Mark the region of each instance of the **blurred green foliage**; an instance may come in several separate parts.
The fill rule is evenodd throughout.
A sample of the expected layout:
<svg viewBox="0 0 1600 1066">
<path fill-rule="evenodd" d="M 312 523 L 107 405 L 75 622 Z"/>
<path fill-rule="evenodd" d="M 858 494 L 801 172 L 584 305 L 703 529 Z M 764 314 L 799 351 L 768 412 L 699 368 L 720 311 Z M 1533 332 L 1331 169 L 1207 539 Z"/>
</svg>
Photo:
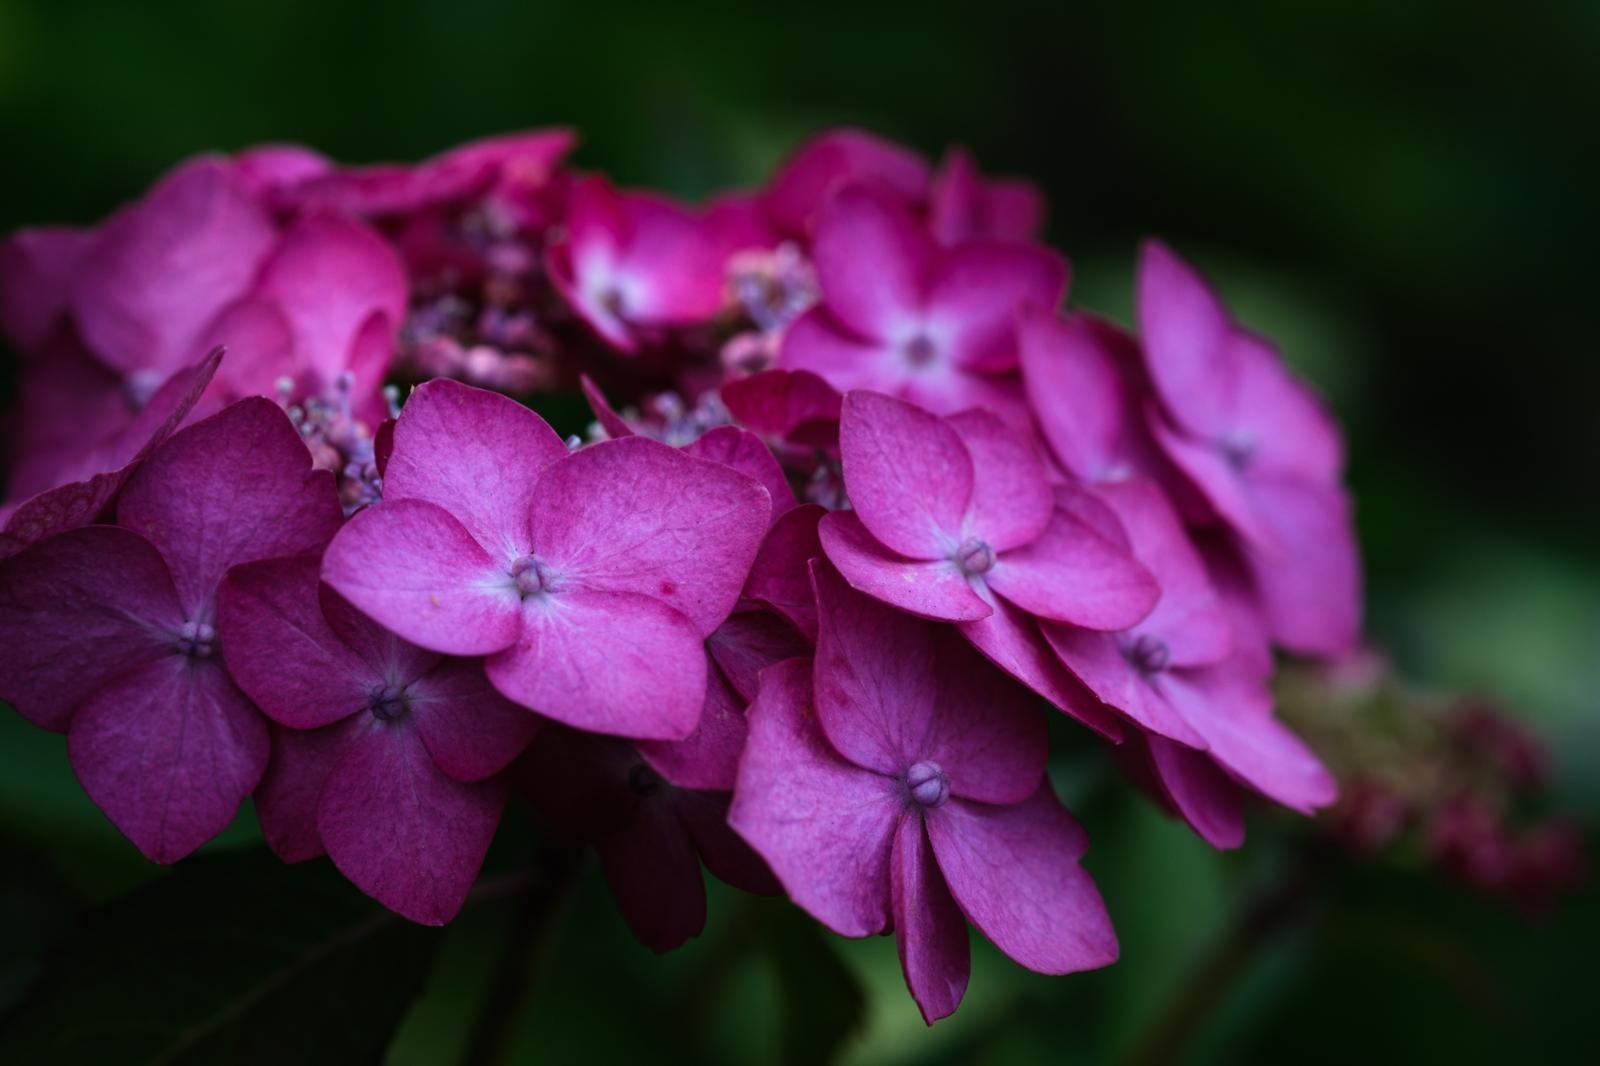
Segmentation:
<svg viewBox="0 0 1600 1066">
<path fill-rule="evenodd" d="M 1327 391 L 1346 424 L 1369 574 L 1372 634 L 1416 680 L 1498 694 L 1552 738 L 1560 774 L 1556 800 L 1595 827 L 1600 817 L 1600 510 L 1594 399 L 1600 392 L 1590 254 L 1600 228 L 1594 181 L 1600 99 L 1600 6 L 1580 0 L 1508 6 L 1448 3 L 1036 5 L 1017 2 L 829 5 L 423 2 L 364 5 L 291 0 L 220 0 L 140 5 L 104 0 L 0 0 L 0 227 L 99 218 L 185 154 L 272 140 L 305 141 L 340 159 L 416 158 L 478 134 L 553 122 L 581 129 L 579 163 L 689 196 L 757 180 L 806 132 L 831 123 L 861 123 L 930 151 L 965 142 L 989 168 L 1037 178 L 1053 202 L 1052 237 L 1076 262 L 1075 301 L 1126 318 L 1134 242 L 1158 231 L 1213 272 L 1234 304 Z M 953 1019 L 925 1032 L 899 978 L 892 941 L 819 939 L 776 904 L 715 889 L 706 936 L 659 960 L 629 940 L 594 868 L 583 870 L 559 922 L 526 961 L 532 993 L 508 1030 L 512 1061 L 817 1061 L 848 1026 L 845 1059 L 861 1063 L 1121 1062 L 1141 1049 L 1250 900 L 1295 860 L 1289 819 L 1260 817 L 1242 854 L 1218 856 L 1069 750 L 1052 772 L 1092 832 L 1089 859 L 1122 934 L 1123 961 L 1106 972 L 1057 980 L 1023 972 L 977 942 L 969 1000 Z M 1196 1062 L 1597 1061 L 1583 1045 L 1600 913 L 1592 892 L 1535 925 L 1421 872 L 1345 865 L 1319 878 L 1314 904 L 1251 952 L 1187 1046 Z M 0 1012 L 44 973 L 59 973 L 87 913 L 130 890 L 163 891 L 172 877 L 143 862 L 75 786 L 61 742 L 0 711 Z M 473 908 L 446 934 L 424 934 L 439 960 L 390 1051 L 396 1064 L 448 1062 L 463 1055 L 517 913 L 504 901 Z M 531 829 L 516 823 L 498 841 L 491 866 L 515 870 L 535 847 Z M 258 837 L 249 811 L 211 851 L 234 857 Z M 90 1027 L 99 1008 L 87 997 L 61 1016 Z"/>
</svg>

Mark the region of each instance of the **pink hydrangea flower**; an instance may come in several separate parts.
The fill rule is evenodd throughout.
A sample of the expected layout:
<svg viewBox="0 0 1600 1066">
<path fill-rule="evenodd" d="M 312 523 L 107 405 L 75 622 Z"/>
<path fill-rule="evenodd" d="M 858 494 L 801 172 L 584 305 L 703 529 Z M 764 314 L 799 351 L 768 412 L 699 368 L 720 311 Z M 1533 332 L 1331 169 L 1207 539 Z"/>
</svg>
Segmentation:
<svg viewBox="0 0 1600 1066">
<path fill-rule="evenodd" d="M 1047 621 L 1041 624 L 1045 636 L 1062 660 L 1095 695 L 1149 733 L 1148 746 L 1155 772 L 1176 806 L 1205 838 L 1220 847 L 1238 846 L 1244 830 L 1228 782 L 1234 779 L 1286 806 L 1308 813 L 1334 801 L 1335 782 L 1312 753 L 1272 715 L 1272 696 L 1265 677 L 1247 659 L 1233 656 L 1229 618 L 1212 587 L 1203 563 L 1170 505 L 1150 481 L 1132 480 L 1104 486 L 1098 491 L 1118 515 L 1136 557 L 1156 576 L 1162 593 L 1153 610 L 1136 624 L 1113 634 Z"/>
<path fill-rule="evenodd" d="M 480 662 L 446 658 L 413 646 L 379 627 L 320 584 L 320 556 L 305 554 L 240 565 L 230 572 L 220 592 L 217 628 L 228 669 L 237 684 L 274 723 L 273 760 L 256 799 L 263 832 L 274 851 L 290 862 L 326 853 L 350 881 L 391 909 L 419 923 L 438 925 L 452 920 L 470 890 L 499 821 L 508 782 L 497 775 L 521 753 L 539 725 L 536 716 L 504 699 L 486 682 Z"/>
<path fill-rule="evenodd" d="M 844 479 L 854 510 L 829 513 L 820 524 L 821 543 L 829 559 L 855 588 L 912 613 L 955 623 L 989 658 L 1075 716 L 1114 737 L 1119 730 L 1095 705 L 1076 694 L 1038 637 L 1036 619 L 1104 630 L 1120 630 L 1142 619 L 1160 596 L 1154 577 L 1127 552 L 1113 518 L 1081 489 L 1052 489 L 1031 443 L 985 411 L 968 411 L 945 419 L 880 394 L 856 390 L 845 397 L 841 426 Z"/>
<path fill-rule="evenodd" d="M 1151 425 L 1168 456 L 1194 481 L 1216 512 L 1238 533 L 1242 552 L 1275 640 L 1294 651 L 1334 656 L 1353 650 L 1360 625 L 1360 575 L 1348 498 L 1341 484 L 1343 448 L 1335 422 L 1309 389 L 1287 371 L 1271 344 L 1236 325 L 1211 287 L 1162 243 L 1151 241 L 1142 249 L 1138 281 L 1138 312 L 1145 357 L 1165 418 L 1154 418 Z"/>
<path fill-rule="evenodd" d="M 766 859 L 794 902 L 841 935 L 860 937 L 895 930 L 908 987 L 929 1023 L 954 1011 L 965 992 L 969 967 L 966 924 L 969 919 L 1006 954 L 1029 969 L 1060 974 L 1107 965 L 1117 957 L 1116 939 L 1097 890 L 1078 862 L 1087 844 L 1082 830 L 1056 799 L 1043 773 L 1046 751 L 1044 723 L 1027 692 L 993 671 L 950 631 L 885 607 L 850 590 L 823 562 L 815 570 L 822 625 L 815 663 L 795 658 L 763 672 L 729 822 Z"/>
<path fill-rule="evenodd" d="M 1069 271 L 1063 258 L 1039 246 L 974 240 L 949 249 L 940 248 L 909 210 L 882 191 L 858 185 L 835 194 L 819 219 L 812 248 L 822 303 L 788 326 L 779 362 L 783 368 L 813 371 L 841 390 L 867 388 L 912 400 L 940 414 L 982 404 L 1007 413 L 1022 407 L 1012 375 L 1018 364 L 1014 325 L 1018 311 L 1026 305 L 1054 309 L 1065 295 Z"/>
<path fill-rule="evenodd" d="M 644 331 L 705 321 L 715 315 L 724 301 L 723 251 L 714 231 L 702 217 L 664 198 L 646 193 L 618 193 L 604 177 L 590 176 L 579 181 L 570 193 L 563 237 L 548 248 L 546 261 L 551 279 L 569 304 L 605 341 L 624 353 L 636 351 Z"/>
<path fill-rule="evenodd" d="M 489 680 L 508 698 L 557 720 L 589 730 L 646 738 L 681 739 L 694 730 L 706 687 L 703 641 L 731 612 L 767 524 L 770 503 L 766 491 L 751 477 L 641 437 L 607 441 L 571 452 L 541 418 L 508 398 L 448 381 L 434 381 L 415 390 L 399 417 L 384 475 L 384 501 L 355 515 L 328 547 L 323 578 L 359 609 L 414 644 L 445 654 L 486 656 Z"/>
<path fill-rule="evenodd" d="M 86 791 L 126 836 L 154 861 L 177 861 L 226 827 L 267 766 L 269 741 L 265 722 L 232 680 L 216 647 L 216 593 L 229 567 L 256 559 L 316 549 L 332 536 L 342 517 L 328 472 L 311 470 L 309 456 L 283 412 L 264 398 L 241 402 L 174 435 L 143 462 L 121 493 L 114 526 L 94 525 L 55 534 L 0 562 L 0 638 L 8 650 L 0 665 L 0 691 L 30 722 L 68 735 L 69 759 Z"/>
</svg>

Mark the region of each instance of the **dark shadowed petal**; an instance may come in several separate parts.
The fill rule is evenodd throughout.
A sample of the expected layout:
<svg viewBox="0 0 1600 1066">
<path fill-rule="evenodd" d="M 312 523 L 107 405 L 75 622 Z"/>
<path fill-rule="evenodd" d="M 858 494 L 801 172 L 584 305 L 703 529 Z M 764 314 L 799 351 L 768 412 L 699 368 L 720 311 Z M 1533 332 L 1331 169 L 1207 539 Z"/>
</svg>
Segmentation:
<svg viewBox="0 0 1600 1066">
<path fill-rule="evenodd" d="M 155 544 L 169 564 L 181 601 L 192 615 L 207 611 L 227 568 L 243 562 L 315 549 L 329 541 L 343 517 L 330 473 L 312 469 L 310 456 L 289 418 L 271 401 L 257 397 L 243 400 L 177 433 L 145 461 L 126 487 L 117 509 L 118 523 L 142 534 Z"/>
<path fill-rule="evenodd" d="M 149 858 L 160 863 L 176 862 L 225 829 L 261 778 L 268 762 L 270 743 L 265 720 L 233 684 L 220 662 L 170 654 L 138 667 L 100 688 L 78 708 L 69 725 L 68 748 L 72 766 L 87 793 L 118 828 Z"/>
<path fill-rule="evenodd" d="M 716 426 L 683 448 L 686 453 L 697 458 L 719 463 L 744 473 L 756 480 L 767 490 L 771 504 L 770 525 L 797 505 L 793 490 L 772 451 L 753 432 L 733 426 Z"/>
<path fill-rule="evenodd" d="M 318 810 L 325 782 L 350 745 L 366 733 L 371 720 L 363 716 L 353 716 L 322 729 L 304 731 L 271 724 L 272 752 L 267 770 L 253 798 L 265 841 L 284 862 L 300 862 L 326 853 L 317 826 Z"/>
<path fill-rule="evenodd" d="M 858 518 L 878 541 L 894 551 L 916 559 L 949 559 L 961 540 L 963 523 L 974 491 L 973 463 L 957 432 L 941 419 L 913 405 L 877 393 L 858 391 L 846 395 L 841 422 L 841 450 L 846 487 Z"/>
<path fill-rule="evenodd" d="M 531 514 L 532 549 L 549 565 L 556 581 L 594 590 L 652 597 L 684 614 L 707 636 L 732 610 L 766 529 L 770 504 L 766 491 L 754 479 L 718 463 L 697 459 L 645 437 L 633 437 L 594 444 L 549 467 L 540 479 Z"/>
<path fill-rule="evenodd" d="M 94 232 L 68 227 L 40 227 L 17 231 L 0 244 L 0 327 L 17 348 L 30 349 L 44 342 L 65 313 L 71 297 L 72 282 L 84 252 L 95 240 Z"/>
<path fill-rule="evenodd" d="M 883 601 L 920 616 L 951 621 L 968 621 L 987 617 L 992 611 L 953 562 L 942 558 L 929 561 L 909 559 L 891 551 L 875 540 L 853 512 L 835 512 L 825 515 L 819 526 L 820 542 L 828 558 L 853 587 Z"/>
<path fill-rule="evenodd" d="M 332 861 L 359 889 L 408 919 L 425 925 L 442 925 L 454 918 L 477 876 L 509 791 L 504 777 L 469 785 L 452 779 L 436 767 L 413 728 L 403 718 L 387 725 L 372 718 L 365 734 L 353 740 L 325 783 L 318 812 L 318 831 Z"/>
<path fill-rule="evenodd" d="M 686 828 L 679 820 L 667 795 L 659 794 L 639 800 L 633 816 L 622 829 L 594 839 L 594 847 L 616 902 L 634 935 L 646 946 L 661 954 L 677 947 L 703 931 L 706 914 L 705 892 L 699 859 Z"/>
<path fill-rule="evenodd" d="M 528 552 L 527 523 L 539 470 L 568 454 L 560 438 L 537 414 L 506 396 L 440 378 L 416 388 L 405 404 L 394 429 L 394 448 L 384 475 L 385 500 L 423 499 L 450 511 L 496 559 L 513 560 Z"/>
<path fill-rule="evenodd" d="M 809 561 L 823 554 L 818 535 L 818 523 L 827 512 L 817 504 L 803 504 L 786 511 L 773 522 L 759 548 L 743 591 L 745 597 L 762 603 L 783 615 L 803 633 L 814 639 L 816 630 L 816 615 L 809 574 Z"/>
<path fill-rule="evenodd" d="M 979 538 L 998 553 L 1036 540 L 1050 522 L 1054 508 L 1053 496 L 1046 479 L 1045 469 L 1030 440 L 990 411 L 970 410 L 950 416 L 946 422 L 956 430 L 972 459 L 975 480 L 964 533 Z"/>
<path fill-rule="evenodd" d="M 811 655 L 812 644 L 790 624 L 771 612 L 758 610 L 733 613 L 707 640 L 706 646 L 711 657 L 745 705 L 756 697 L 759 687 L 759 672 L 769 666 L 786 659 Z M 808 590 L 810 586 L 810 571 L 806 571 Z"/>
<path fill-rule="evenodd" d="M 731 791 L 737 779 L 738 762 L 748 732 L 743 711 L 746 703 L 729 685 L 717 669 L 708 670 L 704 705 L 694 732 L 682 741 L 638 741 L 638 751 L 662 777 L 679 788 Z"/>
<path fill-rule="evenodd" d="M 364 709 L 374 691 L 382 689 L 388 679 L 343 642 L 324 619 L 319 598 L 321 558 L 316 552 L 249 563 L 231 569 L 219 592 L 217 626 L 226 663 L 235 682 L 270 718 L 296 729 L 316 729 Z"/>
<path fill-rule="evenodd" d="M 732 828 L 726 821 L 731 797 L 725 793 L 685 790 L 677 790 L 671 798 L 707 869 L 722 881 L 744 891 L 765 895 L 777 895 L 783 889 L 765 862 Z"/>
<path fill-rule="evenodd" d="M 927 1024 L 952 1014 L 965 994 L 970 968 L 967 921 L 954 901 L 937 865 L 921 817 L 909 813 L 902 817 L 895 833 L 891 866 L 891 891 L 893 922 L 901 965 L 908 988 Z"/>
<path fill-rule="evenodd" d="M 400 500 L 371 506 L 355 515 L 328 546 L 323 563 L 323 579 L 353 605 L 409 641 L 446 654 L 479 655 L 497 651 L 514 643 L 521 628 L 521 600 L 507 573 L 446 510 L 422 500 Z"/>
<path fill-rule="evenodd" d="M 1116 960 L 1119 946 L 1094 881 L 1077 863 L 1087 844 L 1083 830 L 1059 803 L 1046 780 L 1029 800 L 1015 806 L 993 807 L 956 799 L 927 815 L 928 830 L 938 864 L 955 899 L 969 920 L 1007 955 L 1025 967 L 1044 973 L 1061 974 L 1105 966 Z"/>
<path fill-rule="evenodd" d="M 984 578 L 993 590 L 1025 610 L 1041 618 L 1104 630 L 1126 629 L 1147 615 L 1157 601 L 1161 591 L 1153 576 L 1134 557 L 1084 523 L 1058 508 L 1043 534 L 1032 543 L 1002 554 Z"/>
<path fill-rule="evenodd" d="M 505 698 L 488 683 L 481 661 L 450 658 L 405 687 L 410 711 L 419 735 L 436 765 L 447 775 L 460 781 L 477 781 L 502 771 L 522 753 L 540 726 L 540 718 Z"/>
<path fill-rule="evenodd" d="M 730 824 L 766 861 L 795 902 L 836 933 L 859 937 L 882 932 L 890 923 L 889 861 L 893 832 L 903 808 L 895 782 L 846 762 L 828 745 L 810 712 L 810 662 L 792 659 L 764 671 L 761 694 L 748 713 L 750 732 L 729 817 Z"/>
<path fill-rule="evenodd" d="M 729 381 L 722 386 L 721 394 L 725 404 L 738 422 L 759 433 L 782 438 L 788 437 L 800 427 L 809 424 L 832 423 L 836 426 L 840 416 L 842 397 L 833 387 L 814 373 L 803 370 L 783 370 L 773 369 Z"/>
<path fill-rule="evenodd" d="M 1183 818 L 1201 838 L 1219 849 L 1235 849 L 1243 843 L 1245 830 L 1238 786 L 1219 769 L 1211 756 L 1157 736 L 1150 736 L 1147 742 L 1157 781 Z"/>
<path fill-rule="evenodd" d="M 525 605 L 520 641 L 486 660 L 487 673 L 494 686 L 508 698 L 543 715 L 584 730 L 638 738 L 683 740 L 695 729 L 704 698 L 707 666 L 701 635 L 687 617 L 655 598 L 635 594 L 569 589 Z"/>
<path fill-rule="evenodd" d="M 865 339 L 889 339 L 906 318 L 917 313 L 937 253 L 928 234 L 896 198 L 877 188 L 860 185 L 841 190 L 821 213 L 813 241 L 812 254 L 824 303 L 841 323 Z"/>
<path fill-rule="evenodd" d="M 164 560 L 149 542 L 131 531 L 106 526 L 88 526 L 49 537 L 0 562 L 0 676 L 0 694 L 34 725 L 64 732 L 74 711 L 102 685 L 170 653 L 175 632 L 185 619 Z"/>
</svg>

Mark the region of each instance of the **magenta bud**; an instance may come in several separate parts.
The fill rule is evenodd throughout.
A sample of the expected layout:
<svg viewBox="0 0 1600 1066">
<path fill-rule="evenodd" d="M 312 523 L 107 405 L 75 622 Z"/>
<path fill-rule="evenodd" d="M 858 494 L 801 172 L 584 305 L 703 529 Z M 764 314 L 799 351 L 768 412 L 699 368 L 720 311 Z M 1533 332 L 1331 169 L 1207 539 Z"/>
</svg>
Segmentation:
<svg viewBox="0 0 1600 1066">
<path fill-rule="evenodd" d="M 1133 664 L 1143 673 L 1150 674 L 1162 671 L 1169 665 L 1171 656 L 1169 646 L 1161 639 L 1149 634 L 1140 634 L 1129 649 L 1128 655 Z"/>
<path fill-rule="evenodd" d="M 975 538 L 968 538 L 958 548 L 954 559 L 964 575 L 971 576 L 979 576 L 989 571 L 995 563 L 995 555 L 992 549 L 985 541 Z"/>
</svg>

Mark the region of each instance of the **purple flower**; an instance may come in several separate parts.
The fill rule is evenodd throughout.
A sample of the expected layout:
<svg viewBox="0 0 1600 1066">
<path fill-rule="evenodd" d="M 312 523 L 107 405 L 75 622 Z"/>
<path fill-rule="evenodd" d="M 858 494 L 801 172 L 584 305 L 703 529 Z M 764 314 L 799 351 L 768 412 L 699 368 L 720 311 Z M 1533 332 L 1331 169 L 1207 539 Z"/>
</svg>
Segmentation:
<svg viewBox="0 0 1600 1066">
<path fill-rule="evenodd" d="M 952 1013 L 964 993 L 969 970 L 966 923 L 969 919 L 1006 954 L 1029 969 L 1058 974 L 1107 965 L 1118 955 L 1115 936 L 1094 883 L 1078 865 L 1087 839 L 1045 782 L 1046 730 L 1028 692 L 988 668 L 954 633 L 885 607 L 850 590 L 824 562 L 814 568 L 822 623 L 815 664 L 795 658 L 763 672 L 729 822 L 765 858 L 794 901 L 834 931 L 855 938 L 895 930 L 908 986 L 928 1022 Z"/>
<path fill-rule="evenodd" d="M 620 351 L 632 353 L 640 344 L 640 331 L 710 320 L 724 300 L 724 253 L 714 231 L 700 216 L 657 195 L 616 192 L 605 178 L 593 175 L 580 180 L 571 191 L 565 225 L 565 238 L 551 245 L 546 258 L 551 279 L 568 303 L 600 337 Z"/>
<path fill-rule="evenodd" d="M 1153 610 L 1136 624 L 1116 633 L 1097 632 L 1048 620 L 1040 624 L 1046 639 L 1073 673 L 1099 698 L 1150 734 L 1147 747 L 1157 776 L 1176 806 L 1206 839 L 1220 847 L 1237 846 L 1244 834 L 1229 782 L 1234 779 L 1285 805 L 1307 813 L 1334 801 L 1335 783 L 1314 755 L 1272 715 L 1272 699 L 1266 676 L 1246 657 L 1233 656 L 1229 617 L 1211 585 L 1203 563 L 1170 505 L 1150 481 L 1133 480 L 1103 486 L 1099 491 L 1121 521 L 1136 557 L 1156 576 L 1162 593 Z"/>
<path fill-rule="evenodd" d="M 960 623 L 963 632 L 996 663 L 1074 715 L 1113 737 L 1118 733 L 1115 722 L 1076 692 L 1039 638 L 1035 618 L 1103 630 L 1120 630 L 1143 618 L 1160 596 L 1154 577 L 1128 553 L 1114 517 L 1081 489 L 1051 488 L 1030 443 L 987 412 L 970 411 L 942 419 L 910 404 L 859 390 L 846 395 L 840 429 L 845 482 L 854 510 L 829 514 L 820 522 L 821 543 L 828 557 L 855 588 L 917 615 Z"/>
<path fill-rule="evenodd" d="M 288 862 L 325 853 L 363 891 L 415 922 L 438 925 L 453 919 L 474 881 L 494 832 L 507 794 L 506 778 L 496 776 L 521 753 L 539 725 L 536 717 L 490 688 L 479 662 L 441 657 L 407 643 L 379 627 L 319 583 L 320 556 L 305 554 L 234 567 L 221 588 L 217 625 L 226 664 L 236 683 L 275 724 L 272 762 L 256 800 L 267 842 Z"/>
<path fill-rule="evenodd" d="M 1344 451 L 1335 422 L 1308 388 L 1286 370 L 1272 345 L 1237 325 L 1205 281 L 1165 246 L 1152 240 L 1142 248 L 1138 280 L 1138 314 L 1147 365 L 1165 416 L 1151 419 L 1152 429 L 1166 453 L 1193 481 L 1216 512 L 1236 533 L 1274 639 L 1292 650 L 1335 657 L 1355 648 L 1360 621 L 1360 576 L 1348 498 L 1340 482 Z"/>
<path fill-rule="evenodd" d="M 704 640 L 731 612 L 768 522 L 767 492 L 747 475 L 640 437 L 601 442 L 572 453 L 535 413 L 502 396 L 441 379 L 418 388 L 401 412 L 384 473 L 384 501 L 357 514 L 334 539 L 324 560 L 324 579 L 352 604 L 408 641 L 444 654 L 486 656 L 489 680 L 508 698 L 557 720 L 592 731 L 655 739 L 682 739 L 695 729 L 705 688 Z"/>
<path fill-rule="evenodd" d="M 588 840 L 594 848 L 619 909 L 638 940 L 656 952 L 670 951 L 701 932 L 706 919 L 706 898 L 700 863 L 726 882 L 750 892 L 773 895 L 779 889 L 766 865 L 727 825 L 728 795 L 678 785 L 628 742 L 557 727 L 545 731 L 519 765 L 519 781 L 538 811 L 561 830 Z"/>
<path fill-rule="evenodd" d="M 953 148 L 947 152 L 932 180 L 928 196 L 929 227 L 936 240 L 942 245 L 953 245 L 972 240 L 1000 240 L 1027 241 L 1037 237 L 1044 224 L 1047 204 L 1035 183 L 1019 178 L 983 179 L 970 153 L 963 148 Z"/>
<path fill-rule="evenodd" d="M 1035 245 L 974 240 L 949 249 L 940 248 L 910 211 L 890 195 L 869 186 L 854 186 L 835 194 L 817 224 L 812 250 L 822 302 L 788 326 L 780 358 L 781 367 L 814 371 L 840 390 L 868 388 L 909 399 L 941 414 L 980 404 L 1008 412 L 1022 408 L 1011 374 L 1018 365 L 1014 325 L 1018 309 L 1031 305 L 1053 310 L 1067 292 L 1068 270 L 1063 258 Z"/>
<path fill-rule="evenodd" d="M 252 560 L 315 549 L 329 540 L 342 518 L 329 473 L 311 470 L 308 454 L 287 418 L 271 401 L 254 397 L 176 434 L 140 465 L 116 503 L 117 526 L 86 526 L 49 537 L 0 562 L 0 637 L 8 651 L 0 666 L 0 691 L 28 720 L 47 729 L 67 732 L 70 761 L 88 794 L 145 855 L 164 864 L 181 858 L 225 828 L 266 769 L 269 742 L 266 724 L 232 680 L 217 647 L 215 593 L 230 567 Z"/>
</svg>

